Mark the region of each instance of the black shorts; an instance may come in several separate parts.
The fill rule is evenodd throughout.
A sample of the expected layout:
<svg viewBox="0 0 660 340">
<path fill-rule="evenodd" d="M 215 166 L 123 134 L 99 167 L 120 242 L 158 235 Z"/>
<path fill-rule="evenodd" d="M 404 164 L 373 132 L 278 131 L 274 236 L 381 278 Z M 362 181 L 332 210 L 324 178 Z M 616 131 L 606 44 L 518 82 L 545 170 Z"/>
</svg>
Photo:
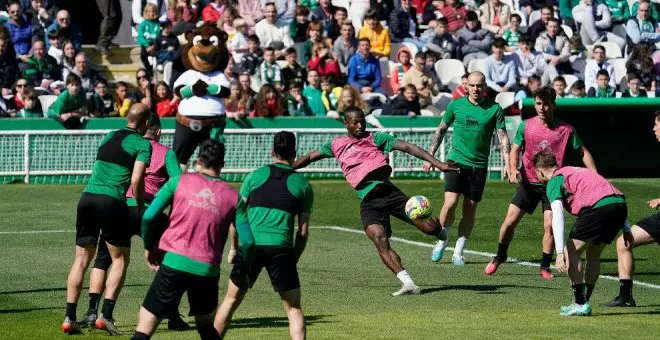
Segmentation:
<svg viewBox="0 0 660 340">
<path fill-rule="evenodd" d="M 180 164 L 187 164 L 191 157 L 194 153 L 200 143 L 210 138 L 211 130 L 215 127 L 222 127 L 227 123 L 223 120 L 214 124 L 206 126 L 199 131 L 194 131 L 188 127 L 182 125 L 177 122 L 175 128 L 175 132 L 173 144 L 173 149 Z M 218 117 L 192 117 L 191 115 L 190 119 L 202 120 L 211 118 L 214 119 Z"/>
<path fill-rule="evenodd" d="M 191 274 L 173 269 L 164 265 L 161 265 L 148 291 L 142 306 L 150 312 L 159 317 L 166 318 L 177 313 L 180 302 L 184 292 L 187 292 L 188 300 L 190 308 L 189 315 L 191 316 L 208 315 L 216 309 L 218 304 L 219 279 L 219 275 L 210 277 Z"/>
<path fill-rule="evenodd" d="M 535 185 L 525 180 L 521 180 L 516 187 L 516 191 L 510 203 L 518 207 L 528 214 L 533 214 L 540 201 L 543 211 L 551 211 L 551 207 L 546 192 L 545 186 L 541 185 Z"/>
<path fill-rule="evenodd" d="M 253 286 L 261 271 L 265 267 L 275 291 L 281 293 L 295 289 L 300 288 L 300 283 L 297 268 L 297 262 L 292 248 L 273 246 L 255 246 L 254 257 L 252 263 L 248 266 L 239 250 L 236 255 L 230 276 L 230 280 L 243 291 L 247 290 Z"/>
<path fill-rule="evenodd" d="M 475 202 L 481 201 L 488 174 L 487 168 L 477 168 L 454 162 L 449 162 L 453 165 L 459 168 L 460 172 L 448 172 L 444 174 L 445 188 L 445 192 L 451 192 L 460 194 Z"/>
<path fill-rule="evenodd" d="M 579 213 L 574 225 L 569 234 L 569 238 L 578 240 L 594 244 L 610 244 L 622 229 L 627 219 L 627 205 L 624 203 L 609 204 L 595 209 L 590 208 L 585 209 Z"/>
<path fill-rule="evenodd" d="M 371 225 L 381 225 L 386 232 L 388 238 L 391 237 L 391 229 L 390 216 L 393 216 L 407 223 L 413 224 L 407 216 L 405 212 L 405 206 L 410 197 L 406 195 L 397 187 L 390 183 L 385 183 L 377 186 L 365 196 L 360 205 L 360 213 L 363 226 L 365 228 Z"/>
<path fill-rule="evenodd" d="M 86 193 L 83 193 L 77 207 L 76 236 L 76 245 L 81 246 L 91 244 L 96 246 L 100 235 L 111 245 L 119 247 L 130 247 L 132 232 L 130 229 L 130 222 L 128 208 L 125 201 L 120 200 L 107 195 Z"/>
<path fill-rule="evenodd" d="M 660 245 L 660 213 L 658 213 L 647 217 L 639 221 L 635 224 L 644 230 Z"/>
</svg>

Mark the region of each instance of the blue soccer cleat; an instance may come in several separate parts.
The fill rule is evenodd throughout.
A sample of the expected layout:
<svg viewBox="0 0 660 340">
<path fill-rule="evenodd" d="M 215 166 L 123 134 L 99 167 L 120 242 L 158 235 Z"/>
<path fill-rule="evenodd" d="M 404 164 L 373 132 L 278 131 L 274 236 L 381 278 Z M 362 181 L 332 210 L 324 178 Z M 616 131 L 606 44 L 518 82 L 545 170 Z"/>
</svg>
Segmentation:
<svg viewBox="0 0 660 340">
<path fill-rule="evenodd" d="M 591 309 L 590 305 L 587 301 L 584 305 L 579 305 L 574 303 L 568 306 L 563 306 L 560 311 L 560 315 L 565 316 L 590 316 L 591 314 Z"/>
<path fill-rule="evenodd" d="M 465 264 L 465 258 L 462 256 L 452 256 L 452 261 L 455 266 L 464 266 Z"/>
<path fill-rule="evenodd" d="M 447 241 L 440 240 L 439 239 L 433 249 L 432 254 L 431 260 L 434 262 L 440 262 L 443 257 L 445 249 L 446 249 L 447 245 Z"/>
</svg>

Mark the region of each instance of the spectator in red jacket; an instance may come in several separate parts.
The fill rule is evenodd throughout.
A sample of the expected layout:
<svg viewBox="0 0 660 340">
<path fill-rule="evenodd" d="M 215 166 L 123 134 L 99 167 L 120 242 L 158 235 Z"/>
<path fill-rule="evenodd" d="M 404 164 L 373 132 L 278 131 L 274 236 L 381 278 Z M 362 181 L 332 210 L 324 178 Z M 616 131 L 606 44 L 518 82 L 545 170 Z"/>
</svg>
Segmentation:
<svg viewBox="0 0 660 340">
<path fill-rule="evenodd" d="M 465 22 L 467 11 L 465 7 L 457 0 L 446 0 L 446 6 L 440 9 L 440 13 L 447 19 L 448 25 L 448 32 L 453 34 L 454 33 L 465 26 Z"/>
<path fill-rule="evenodd" d="M 170 117 L 174 116 L 178 108 L 179 98 L 173 96 L 172 92 L 167 84 L 163 81 L 159 81 L 156 86 L 156 112 L 159 117 Z"/>
<path fill-rule="evenodd" d="M 321 77 L 331 77 L 335 81 L 339 80 L 343 77 L 338 62 L 335 60 L 330 52 L 330 47 L 323 41 L 314 44 L 312 52 L 312 57 L 308 63 L 308 71 L 316 70 Z"/>
<path fill-rule="evenodd" d="M 195 27 L 197 20 L 198 14 L 197 9 L 194 9 L 191 4 L 191 0 L 176 0 L 176 8 L 169 8 L 167 11 L 167 18 L 172 26 L 170 32 L 176 36 L 190 29 Z"/>
<path fill-rule="evenodd" d="M 206 23 L 216 23 L 220 18 L 224 12 L 226 7 L 226 0 L 213 0 L 202 10 L 202 20 Z"/>
</svg>

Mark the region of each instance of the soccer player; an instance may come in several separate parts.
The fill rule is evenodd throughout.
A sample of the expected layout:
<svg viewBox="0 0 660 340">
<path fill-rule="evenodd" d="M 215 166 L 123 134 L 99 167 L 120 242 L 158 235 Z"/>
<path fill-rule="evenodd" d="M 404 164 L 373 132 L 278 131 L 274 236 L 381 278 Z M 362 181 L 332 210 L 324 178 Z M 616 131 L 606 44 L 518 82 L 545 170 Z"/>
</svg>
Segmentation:
<svg viewBox="0 0 660 340">
<path fill-rule="evenodd" d="M 545 188 L 536 177 L 532 162 L 534 155 L 541 151 L 548 149 L 553 152 L 560 168 L 565 164 L 567 153 L 574 152 L 579 154 L 587 168 L 596 171 L 593 159 L 572 126 L 557 119 L 554 114 L 556 107 L 555 101 L 556 93 L 551 87 L 547 86 L 537 90 L 534 95 L 536 116 L 526 120 L 519 125 L 509 157 L 509 183 L 517 184 L 516 191 L 510 204 L 504 221 L 501 226 L 499 234 L 497 255 L 491 259 L 484 271 L 486 275 L 493 275 L 497 270 L 499 265 L 507 260 L 507 252 L 514 235 L 515 229 L 525 213 L 533 214 L 540 201 L 544 219 L 544 235 L 542 241 L 542 259 L 540 267 L 540 276 L 546 279 L 554 278 L 550 268 L 553 250 L 552 215 L 550 204 L 547 198 Z M 517 169 L 521 151 L 523 168 L 522 173 Z"/>
<path fill-rule="evenodd" d="M 152 148 L 152 154 L 150 164 L 147 168 L 144 180 L 145 184 L 144 200 L 146 205 L 152 201 L 156 193 L 165 183 L 170 178 L 180 176 L 182 172 L 174 151 L 159 142 L 161 135 L 161 124 L 158 116 L 152 113 L 146 133 L 144 137 L 149 140 Z M 97 317 L 98 303 L 103 290 L 107 271 L 112 263 L 104 238 L 100 237 L 96 256 L 90 276 L 89 291 L 89 308 L 82 320 L 77 321 L 81 328 L 94 327 Z M 130 188 L 126 196 L 131 224 L 132 235 L 141 236 L 141 229 L 142 215 L 133 196 L 133 192 Z M 167 327 L 171 330 L 184 330 L 190 328 L 181 318 L 178 312 L 170 316 Z M 168 219 L 166 214 L 160 214 L 154 220 L 156 230 L 163 231 L 167 227 Z M 116 335 L 121 333 L 112 325 L 98 325 Z"/>
<path fill-rule="evenodd" d="M 417 227 L 426 234 L 435 236 L 439 239 L 446 239 L 445 230 L 435 217 L 420 221 L 411 221 L 406 215 L 404 209 L 409 197 L 388 180 L 392 170 L 386 154 L 394 150 L 402 151 L 430 163 L 441 171 L 458 170 L 438 160 L 416 145 L 397 139 L 386 133 L 378 132 L 372 133 L 366 131 L 365 115 L 360 108 L 348 107 L 344 114 L 344 124 L 348 132 L 347 136 L 337 137 L 297 160 L 294 165 L 295 169 L 303 168 L 313 162 L 332 157 L 336 158 L 344 176 L 360 200 L 360 215 L 365 232 L 375 245 L 382 261 L 397 277 L 403 284 L 401 289 L 391 295 L 420 294 L 420 288 L 416 286 L 408 273 L 402 266 L 400 257 L 391 247 L 389 241 L 391 234 L 390 215 Z"/>
<path fill-rule="evenodd" d="M 116 300 L 122 288 L 130 256 L 131 235 L 129 212 L 125 198 L 129 185 L 133 192 L 138 211 L 144 211 L 144 182 L 145 170 L 150 163 L 152 149 L 148 140 L 143 137 L 147 129 L 151 113 L 147 106 L 138 103 L 133 105 L 128 112 L 126 128 L 109 133 L 101 142 L 89 181 L 82 195 L 77 208 L 76 235 L 76 248 L 74 260 L 67 281 L 67 304 L 65 318 L 61 328 L 66 333 L 73 334 L 80 333 L 81 329 L 76 320 L 76 309 L 86 271 L 94 255 L 100 234 L 105 241 L 112 260 L 112 266 L 108 275 L 102 311 L 97 322 L 108 328 L 115 326 L 112 314 Z"/>
<path fill-rule="evenodd" d="M 214 323 L 216 329 L 222 338 L 226 334 L 233 314 L 260 274 L 261 270 L 265 267 L 275 291 L 279 293 L 289 322 L 290 339 L 305 339 L 306 330 L 304 316 L 301 307 L 301 294 L 299 277 L 296 265 L 305 247 L 308 237 L 308 227 L 313 204 L 313 196 L 312 187 L 303 175 L 294 171 L 293 166 L 296 155 L 296 140 L 293 132 L 281 131 L 275 135 L 271 153 L 274 163 L 255 170 L 248 175 L 240 188 L 239 199 L 248 206 L 247 221 L 237 220 L 237 227 L 248 222 L 254 238 L 254 254 L 236 253 L 226 295 L 218 310 Z M 298 230 L 294 239 L 294 221 L 298 217 Z"/>
<path fill-rule="evenodd" d="M 187 292 L 190 309 L 190 315 L 194 316 L 197 329 L 202 339 L 219 339 L 218 333 L 213 326 L 213 319 L 218 300 L 218 286 L 222 253 L 227 239 L 230 226 L 244 208 L 236 190 L 218 178 L 224 165 L 225 148 L 223 144 L 214 140 L 206 140 L 200 146 L 197 173 L 183 175 L 169 179 L 158 193 L 145 213 L 142 222 L 142 233 L 145 249 L 145 257 L 150 268 L 158 271 L 148 291 L 139 313 L 139 321 L 132 339 L 139 340 L 149 339 L 152 335 L 163 317 L 171 315 L 177 310 L 183 294 Z M 158 232 L 151 223 L 171 203 L 170 223 L 158 242 L 157 238 Z M 247 254 L 253 241 L 249 226 L 238 225 L 237 231 Z M 166 252 L 161 262 L 161 250 Z"/>
<path fill-rule="evenodd" d="M 468 90 L 468 96 L 457 99 L 451 102 L 446 110 L 442 121 L 436 130 L 429 151 L 431 155 L 435 154 L 450 126 L 454 125 L 451 151 L 448 156 L 449 163 L 459 168 L 460 172 L 453 172 L 445 174 L 445 200 L 439 216 L 440 222 L 445 228 L 449 228 L 454 221 L 456 208 L 462 195 L 464 196 L 462 214 L 462 218 L 459 224 L 457 239 L 452 260 L 453 264 L 462 266 L 466 263 L 463 254 L 474 225 L 477 206 L 481 200 L 488 172 L 487 168 L 493 132 L 496 129 L 500 145 L 500 151 L 505 163 L 504 171 L 508 174 L 508 154 L 510 150 L 509 139 L 505 128 L 504 113 L 500 105 L 484 95 L 485 77 L 482 72 L 471 72 L 467 78 Z M 439 262 L 442 258 L 448 242 L 444 238 L 438 240 L 432 251 L 432 262 Z M 423 167 L 427 173 L 434 167 L 428 161 Z"/>
<path fill-rule="evenodd" d="M 618 239 L 616 244 L 617 248 L 619 284 L 619 295 L 612 300 L 600 305 L 603 307 L 633 307 L 637 306 L 632 293 L 634 262 L 632 248 L 648 244 L 655 243 L 660 244 L 660 214 L 654 214 L 639 221 L 630 228 L 630 234 L 625 233 Z M 660 142 L 660 111 L 656 111 L 655 114 L 653 130 L 658 141 Z M 648 202 L 650 208 L 657 209 L 660 207 L 660 198 L 656 198 Z"/>
<path fill-rule="evenodd" d="M 603 249 L 614 240 L 627 219 L 627 208 L 623 193 L 594 171 L 579 167 L 560 167 L 552 150 L 546 150 L 536 154 L 532 160 L 538 180 L 545 184 L 552 211 L 552 226 L 557 256 L 555 265 L 559 272 L 568 272 L 574 295 L 574 303 L 561 308 L 560 315 L 573 316 L 591 316 L 590 298 L 600 273 L 600 259 Z M 568 241 L 564 246 L 564 206 L 573 215 L 577 217 L 568 237 Z M 582 266 L 580 258 L 582 253 L 586 253 L 586 265 Z M 624 232 L 629 235 L 629 230 Z"/>
</svg>

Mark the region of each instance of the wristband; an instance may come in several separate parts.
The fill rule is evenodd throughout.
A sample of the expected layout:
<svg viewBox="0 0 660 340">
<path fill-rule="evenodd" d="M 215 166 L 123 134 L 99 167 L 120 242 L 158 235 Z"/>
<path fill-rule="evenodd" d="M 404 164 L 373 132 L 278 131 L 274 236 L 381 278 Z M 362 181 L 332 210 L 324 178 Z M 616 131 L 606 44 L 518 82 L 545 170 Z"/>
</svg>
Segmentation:
<svg viewBox="0 0 660 340">
<path fill-rule="evenodd" d="M 184 86 L 180 91 L 181 96 L 185 99 L 192 97 L 194 94 L 192 90 L 192 86 Z"/>
<path fill-rule="evenodd" d="M 219 94 L 220 90 L 220 86 L 219 86 L 215 84 L 208 84 L 207 90 L 207 94 L 210 95 L 215 95 Z"/>
</svg>

